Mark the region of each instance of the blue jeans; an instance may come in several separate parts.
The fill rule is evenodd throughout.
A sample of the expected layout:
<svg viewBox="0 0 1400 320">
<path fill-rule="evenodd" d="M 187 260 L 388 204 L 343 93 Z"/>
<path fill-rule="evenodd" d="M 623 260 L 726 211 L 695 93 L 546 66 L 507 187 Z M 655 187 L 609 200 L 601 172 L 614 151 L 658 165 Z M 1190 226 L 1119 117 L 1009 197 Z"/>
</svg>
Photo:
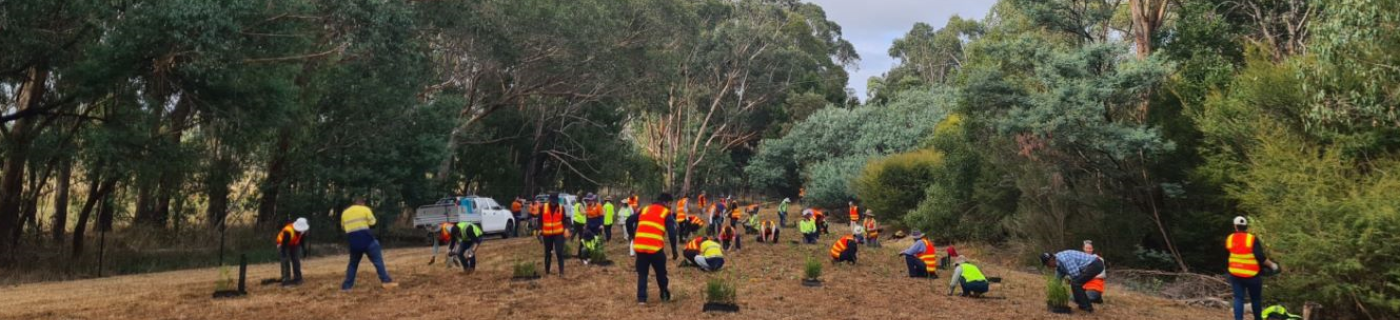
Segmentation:
<svg viewBox="0 0 1400 320">
<path fill-rule="evenodd" d="M 375 268 L 382 283 L 389 283 L 393 282 L 386 270 L 383 260 L 381 247 L 379 243 L 367 229 L 346 234 L 349 239 L 350 258 L 347 268 L 346 277 L 342 285 L 342 290 L 348 290 L 353 288 L 360 261 L 363 256 L 367 254 Z"/>
<path fill-rule="evenodd" d="M 1233 288 L 1233 293 L 1234 297 L 1233 302 L 1234 320 L 1243 320 L 1243 316 L 1245 297 L 1247 293 L 1252 302 L 1253 318 L 1258 320 L 1262 319 L 1262 311 L 1263 307 L 1262 298 L 1262 279 L 1259 277 L 1241 278 L 1230 275 L 1230 282 Z"/>
<path fill-rule="evenodd" d="M 920 259 L 911 255 L 904 255 L 904 257 L 908 271 L 909 277 L 916 278 L 926 278 L 929 276 L 926 268 L 926 264 Z"/>
<path fill-rule="evenodd" d="M 973 282 L 967 282 L 965 277 L 960 277 L 959 282 L 964 295 L 977 294 L 983 294 L 989 292 L 989 285 L 988 281 L 984 280 L 977 281 Z"/>
</svg>

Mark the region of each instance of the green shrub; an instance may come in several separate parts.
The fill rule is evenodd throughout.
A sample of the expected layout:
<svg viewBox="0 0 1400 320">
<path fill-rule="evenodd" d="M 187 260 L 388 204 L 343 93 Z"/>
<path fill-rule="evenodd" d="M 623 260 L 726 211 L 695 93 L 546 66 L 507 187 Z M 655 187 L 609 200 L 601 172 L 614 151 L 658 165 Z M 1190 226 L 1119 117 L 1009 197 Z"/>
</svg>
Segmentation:
<svg viewBox="0 0 1400 320">
<path fill-rule="evenodd" d="M 822 264 L 817 260 L 809 257 L 806 261 L 804 265 L 804 273 L 805 279 L 812 280 L 817 280 L 822 274 Z"/>
<path fill-rule="evenodd" d="M 522 261 L 514 264 L 513 269 L 513 277 L 520 278 L 538 277 L 538 272 L 535 265 L 531 262 L 527 261 Z"/>
<path fill-rule="evenodd" d="M 1053 274 L 1047 276 L 1046 281 L 1046 303 L 1050 306 L 1067 306 L 1070 298 L 1070 294 L 1068 285 L 1062 279 L 1057 277 Z"/>
<path fill-rule="evenodd" d="M 944 164 L 944 157 L 941 152 L 931 149 L 921 149 L 868 162 L 855 182 L 856 193 L 865 208 L 873 211 L 880 220 L 889 223 L 898 223 L 903 221 L 906 213 L 917 206 L 925 197 L 925 188 L 933 183 L 934 173 Z"/>
<path fill-rule="evenodd" d="M 586 253 L 591 261 L 596 262 L 604 262 L 609 261 L 606 252 L 605 248 L 600 244 L 597 249 L 593 250 L 587 250 L 588 252 Z"/>
<path fill-rule="evenodd" d="M 731 304 L 736 301 L 737 290 L 731 281 L 718 277 L 708 279 L 705 288 L 705 297 L 707 302 L 716 303 L 726 303 Z"/>
</svg>

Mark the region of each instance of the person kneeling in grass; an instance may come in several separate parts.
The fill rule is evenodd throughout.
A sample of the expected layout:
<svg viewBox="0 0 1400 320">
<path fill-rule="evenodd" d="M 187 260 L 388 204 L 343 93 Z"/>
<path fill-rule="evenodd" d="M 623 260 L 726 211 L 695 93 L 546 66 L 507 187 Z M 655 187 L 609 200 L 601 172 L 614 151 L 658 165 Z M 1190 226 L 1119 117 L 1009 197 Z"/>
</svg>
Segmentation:
<svg viewBox="0 0 1400 320">
<path fill-rule="evenodd" d="M 700 270 L 711 272 L 715 272 L 722 268 L 725 262 L 722 252 L 722 245 L 715 241 L 706 239 L 700 246 L 700 253 L 693 259 Z"/>
<path fill-rule="evenodd" d="M 949 286 L 948 296 L 954 295 L 955 289 L 960 287 L 962 291 L 961 297 L 980 297 L 989 291 L 989 282 L 980 269 L 975 265 L 967 261 L 966 256 L 959 256 L 956 260 Z"/>
</svg>

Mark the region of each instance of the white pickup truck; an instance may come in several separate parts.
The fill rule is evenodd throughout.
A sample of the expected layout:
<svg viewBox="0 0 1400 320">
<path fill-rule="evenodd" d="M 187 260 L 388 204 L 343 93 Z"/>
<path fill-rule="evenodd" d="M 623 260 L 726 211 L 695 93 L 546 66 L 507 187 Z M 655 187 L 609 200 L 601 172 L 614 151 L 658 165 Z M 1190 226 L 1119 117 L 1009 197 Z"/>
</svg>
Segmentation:
<svg viewBox="0 0 1400 320">
<path fill-rule="evenodd" d="M 516 219 L 508 209 L 501 206 L 494 200 L 490 198 L 474 196 L 444 198 L 434 204 L 417 207 L 413 220 L 414 227 L 424 229 L 430 232 L 437 232 L 440 225 L 444 222 L 456 223 L 462 221 L 467 221 L 477 224 L 485 234 L 498 234 L 505 238 L 515 236 L 516 224 Z M 469 205 L 473 210 L 467 210 Z"/>
</svg>

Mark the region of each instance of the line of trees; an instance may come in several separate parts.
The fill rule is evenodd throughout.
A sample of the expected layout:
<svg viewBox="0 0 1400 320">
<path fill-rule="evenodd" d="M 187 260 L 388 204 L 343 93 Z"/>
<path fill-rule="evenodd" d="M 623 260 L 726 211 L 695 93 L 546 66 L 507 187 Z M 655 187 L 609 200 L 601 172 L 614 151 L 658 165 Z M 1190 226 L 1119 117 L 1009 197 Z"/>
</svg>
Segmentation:
<svg viewBox="0 0 1400 320">
<path fill-rule="evenodd" d="M 388 221 L 404 209 L 454 194 L 476 193 L 504 198 L 552 190 L 595 189 L 608 186 L 685 192 L 703 183 L 739 187 L 738 169 L 761 138 L 777 136 L 820 106 L 848 104 L 844 66 L 858 57 L 820 7 L 791 0 L 582 0 L 375 1 L 371 0 L 145 1 L 76 0 L 72 1 L 7 1 L 0 5 L 0 196 L 0 249 L 4 262 L 24 266 L 26 248 L 69 246 L 74 257 L 81 255 L 91 230 L 149 230 L 165 242 L 178 241 L 181 233 L 214 231 L 228 224 L 277 225 L 289 217 L 308 216 L 319 225 L 334 225 L 329 215 L 358 195 L 369 196 Z"/>
<path fill-rule="evenodd" d="M 889 53 L 902 63 L 882 76 L 870 79 L 872 108 L 896 108 L 920 95 L 937 94 L 949 97 L 923 106 L 952 114 L 906 151 L 870 146 L 844 154 L 867 154 L 844 166 L 864 171 L 831 179 L 827 163 L 798 157 L 796 163 L 754 161 L 747 170 L 756 183 L 780 189 L 806 184 L 813 204 L 838 205 L 857 196 L 880 216 L 949 240 L 1025 241 L 1035 252 L 1076 248 L 1081 239 L 1091 239 L 1114 265 L 1223 274 L 1227 255 L 1222 245 L 1232 217 L 1243 214 L 1287 272 L 1268 281 L 1271 302 L 1323 301 L 1338 318 L 1389 319 L 1400 312 L 1400 290 L 1394 285 L 1400 246 L 1394 246 L 1400 226 L 1400 204 L 1393 195 L 1400 161 L 1400 23 L 1400 0 L 1309 1 L 1203 0 L 1002 0 L 981 20 L 954 18 L 942 29 L 919 24 L 892 45 Z M 817 135 L 794 129 L 789 136 L 764 142 L 757 159 L 779 158 Z M 770 184 L 774 170 L 800 173 L 802 180 Z M 855 137 L 892 131 L 878 126 L 861 128 Z M 796 128 L 821 124 L 802 122 Z"/>
</svg>

